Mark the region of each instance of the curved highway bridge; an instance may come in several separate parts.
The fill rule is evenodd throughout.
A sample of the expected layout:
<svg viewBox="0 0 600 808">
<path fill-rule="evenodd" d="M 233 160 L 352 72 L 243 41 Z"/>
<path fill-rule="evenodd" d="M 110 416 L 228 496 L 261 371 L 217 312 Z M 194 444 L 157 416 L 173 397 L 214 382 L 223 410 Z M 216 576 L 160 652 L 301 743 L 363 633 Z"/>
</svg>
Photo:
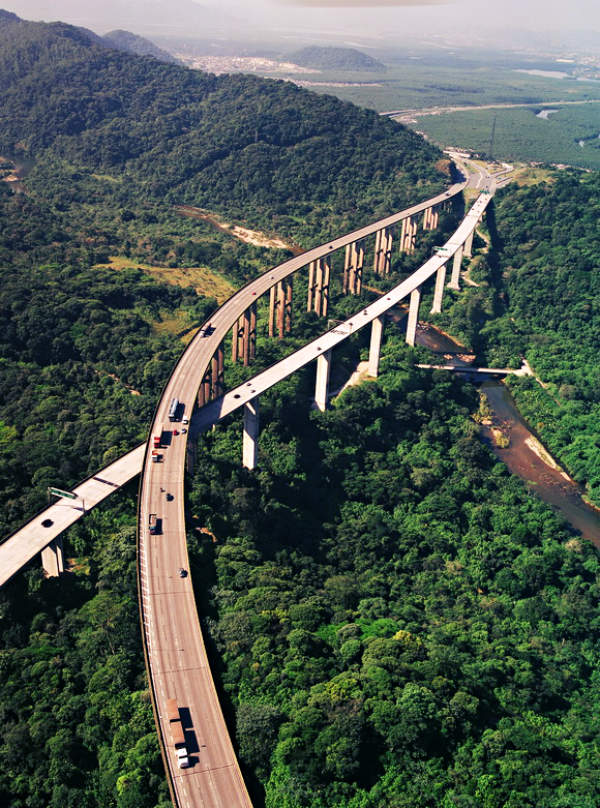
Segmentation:
<svg viewBox="0 0 600 808">
<path fill-rule="evenodd" d="M 188 808 L 239 808 L 251 805 L 221 710 L 207 658 L 190 576 L 181 577 L 178 570 L 188 570 L 184 501 L 184 472 L 194 461 L 194 443 L 187 441 L 235 410 L 244 407 L 243 463 L 250 469 L 256 467 L 260 393 L 313 360 L 318 360 L 315 400 L 321 411 L 326 407 L 332 348 L 371 322 L 369 373 L 376 378 L 385 314 L 407 297 L 410 301 L 406 340 L 414 345 L 423 283 L 435 277 L 432 313 L 441 311 L 447 268 L 451 262 L 450 288 L 459 289 L 462 257 L 471 255 L 474 232 L 495 189 L 494 178 L 482 171 L 475 175 L 480 195 L 450 239 L 410 277 L 347 320 L 233 390 L 224 392 L 224 345 L 230 334 L 231 359 L 249 365 L 255 356 L 257 299 L 269 292 L 269 335 L 282 337 L 291 330 L 293 276 L 308 267 L 307 309 L 327 317 L 333 254 L 344 249 L 343 292 L 349 295 L 360 295 L 367 239 L 374 235 L 373 271 L 383 277 L 390 272 L 393 243 L 407 253 L 414 251 L 419 220 L 425 229 L 436 228 L 440 209 L 468 185 L 476 186 L 472 178 L 433 198 L 292 258 L 243 287 L 220 307 L 183 353 L 164 389 L 151 428 L 151 436 L 160 436 L 162 462 L 152 462 L 152 439 L 79 486 L 76 493 L 91 498 L 79 510 L 54 504 L 0 546 L 0 585 L 46 544 L 56 560 L 56 572 L 60 571 L 62 555 L 55 539 L 79 516 L 142 469 L 138 514 L 138 566 L 140 609 L 145 654 L 161 748 L 175 805 Z M 172 744 L 166 705 L 173 698 L 183 711 L 191 768 L 179 769 Z M 174 398 L 181 402 L 175 419 L 190 418 L 191 426 L 187 435 L 168 415 Z M 26 531 L 38 541 L 32 553 Z"/>
</svg>

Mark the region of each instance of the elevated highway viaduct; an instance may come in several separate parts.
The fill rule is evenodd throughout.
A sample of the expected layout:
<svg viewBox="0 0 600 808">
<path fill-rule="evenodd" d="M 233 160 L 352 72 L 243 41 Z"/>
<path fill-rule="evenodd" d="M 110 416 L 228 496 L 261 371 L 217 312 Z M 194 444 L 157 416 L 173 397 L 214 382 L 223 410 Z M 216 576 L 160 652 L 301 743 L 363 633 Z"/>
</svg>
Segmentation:
<svg viewBox="0 0 600 808">
<path fill-rule="evenodd" d="M 131 452 L 131 462 L 138 465 L 143 451 L 138 512 L 138 565 L 140 608 L 145 652 L 156 720 L 173 799 L 175 805 L 229 808 L 251 805 L 222 714 L 207 659 L 190 576 L 180 577 L 179 570 L 188 570 L 184 501 L 184 472 L 191 455 L 187 441 L 237 408 L 244 407 L 244 464 L 251 468 L 256 464 L 258 427 L 258 395 L 312 360 L 317 359 L 316 402 L 321 409 L 325 408 L 331 350 L 370 322 L 371 326 L 370 371 L 376 377 L 385 312 L 407 298 L 410 302 L 406 340 L 414 345 L 423 283 L 435 278 L 432 312 L 441 311 L 448 267 L 452 267 L 449 286 L 458 290 L 462 257 L 471 254 L 473 235 L 495 188 L 489 176 L 484 190 L 453 235 L 439 251 L 406 280 L 350 318 L 238 388 L 224 392 L 224 340 L 231 331 L 232 360 L 251 364 L 254 354 L 258 297 L 269 292 L 269 334 L 282 336 L 291 329 L 292 277 L 303 268 L 308 268 L 307 309 L 327 317 L 332 266 L 331 255 L 344 249 L 343 292 L 360 295 L 367 239 L 374 235 L 373 272 L 384 277 L 390 272 L 393 243 L 406 252 L 413 252 L 419 223 L 427 230 L 436 227 L 439 207 L 464 190 L 466 183 L 457 184 L 438 196 L 313 249 L 274 268 L 241 289 L 220 308 L 185 350 L 165 387 L 156 410 L 150 434 L 168 434 L 163 463 L 151 462 L 150 443 Z M 191 719 L 185 731 L 193 765 L 187 769 L 179 769 L 172 749 L 165 702 L 173 697 Z M 188 435 L 169 421 L 170 402 L 176 397 L 183 404 L 186 417 L 194 415 Z M 161 532 L 149 533 L 150 514 L 160 517 Z M 46 542 L 59 536 L 43 533 Z"/>
</svg>

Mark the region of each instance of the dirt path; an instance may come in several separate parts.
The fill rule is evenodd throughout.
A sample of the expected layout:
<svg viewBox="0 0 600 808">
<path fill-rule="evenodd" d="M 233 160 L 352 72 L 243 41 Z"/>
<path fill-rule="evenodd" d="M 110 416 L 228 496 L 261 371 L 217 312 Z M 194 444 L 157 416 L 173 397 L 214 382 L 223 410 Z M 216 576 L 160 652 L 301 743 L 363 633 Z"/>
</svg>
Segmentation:
<svg viewBox="0 0 600 808">
<path fill-rule="evenodd" d="M 228 223 L 216 215 L 206 210 L 192 206 L 184 205 L 178 205 L 174 208 L 181 215 L 205 221 L 220 231 L 236 238 L 245 243 L 264 248 L 289 250 L 294 255 L 300 255 L 304 250 L 300 246 L 286 241 L 278 237 L 268 235 L 264 233 Z"/>
</svg>

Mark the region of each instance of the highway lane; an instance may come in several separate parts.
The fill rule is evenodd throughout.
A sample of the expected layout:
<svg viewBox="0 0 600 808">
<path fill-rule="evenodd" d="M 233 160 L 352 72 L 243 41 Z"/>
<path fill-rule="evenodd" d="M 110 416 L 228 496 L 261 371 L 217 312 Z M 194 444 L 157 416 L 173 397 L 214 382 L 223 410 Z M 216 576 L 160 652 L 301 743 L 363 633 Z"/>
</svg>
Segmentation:
<svg viewBox="0 0 600 808">
<path fill-rule="evenodd" d="M 279 281 L 317 259 L 443 201 L 462 191 L 466 183 L 460 183 L 431 199 L 306 252 L 265 273 L 232 296 L 211 318 L 212 334 L 208 337 L 196 336 L 183 354 L 165 388 L 155 414 L 151 434 L 158 434 L 164 427 L 172 439 L 164 452 L 164 463 L 154 464 L 146 452 L 140 489 L 138 540 L 140 579 L 140 597 L 149 672 L 162 740 L 178 805 L 202 808 L 244 808 L 251 805 L 221 711 L 206 655 L 190 576 L 178 578 L 177 568 L 188 569 L 184 508 L 184 472 L 187 436 L 181 434 L 181 425 L 174 425 L 179 434 L 169 427 L 168 411 L 171 398 L 176 397 L 185 404 L 186 415 L 191 415 L 200 382 L 215 352 L 239 316 L 259 297 Z M 167 698 L 176 698 L 180 707 L 187 709 L 199 751 L 192 769 L 179 770 L 169 740 L 169 730 L 162 714 Z M 149 536 L 148 523 L 151 512 L 163 519 L 163 534 L 158 538 Z M 168 503 L 166 492 L 174 497 Z"/>
</svg>

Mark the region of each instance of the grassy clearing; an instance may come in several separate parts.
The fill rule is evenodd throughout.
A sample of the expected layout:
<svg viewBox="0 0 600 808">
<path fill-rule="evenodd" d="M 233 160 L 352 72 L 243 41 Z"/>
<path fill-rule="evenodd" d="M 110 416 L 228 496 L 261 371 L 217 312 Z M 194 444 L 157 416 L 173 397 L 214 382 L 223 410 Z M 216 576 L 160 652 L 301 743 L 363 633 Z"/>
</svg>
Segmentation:
<svg viewBox="0 0 600 808">
<path fill-rule="evenodd" d="M 187 287 L 193 287 L 197 293 L 207 297 L 213 297 L 220 304 L 226 301 L 235 291 L 235 287 L 227 280 L 217 273 L 205 267 L 194 267 L 190 268 L 184 267 L 171 268 L 149 265 L 121 256 L 110 256 L 110 263 L 98 265 L 119 271 L 128 268 L 139 268 L 161 282 Z"/>
<path fill-rule="evenodd" d="M 543 183 L 554 183 L 557 179 L 554 171 L 545 168 L 523 165 L 515 165 L 514 182 L 520 187 L 531 186 Z"/>
</svg>

